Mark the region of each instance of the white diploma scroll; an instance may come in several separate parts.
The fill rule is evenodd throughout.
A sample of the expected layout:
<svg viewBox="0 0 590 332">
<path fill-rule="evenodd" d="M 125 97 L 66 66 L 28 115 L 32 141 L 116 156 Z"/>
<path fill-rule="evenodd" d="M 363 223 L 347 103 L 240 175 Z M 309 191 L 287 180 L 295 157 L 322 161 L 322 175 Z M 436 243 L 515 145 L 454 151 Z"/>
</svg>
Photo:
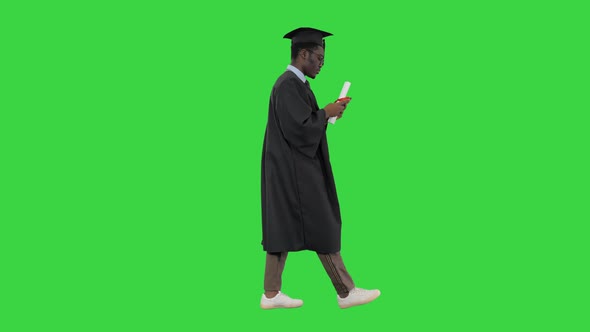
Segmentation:
<svg viewBox="0 0 590 332">
<path fill-rule="evenodd" d="M 338 98 L 339 99 L 346 97 L 351 84 L 350 82 L 346 81 L 344 84 L 340 94 Z M 332 124 L 335 124 L 337 117 L 330 117 L 328 121 L 329 122 Z"/>
</svg>

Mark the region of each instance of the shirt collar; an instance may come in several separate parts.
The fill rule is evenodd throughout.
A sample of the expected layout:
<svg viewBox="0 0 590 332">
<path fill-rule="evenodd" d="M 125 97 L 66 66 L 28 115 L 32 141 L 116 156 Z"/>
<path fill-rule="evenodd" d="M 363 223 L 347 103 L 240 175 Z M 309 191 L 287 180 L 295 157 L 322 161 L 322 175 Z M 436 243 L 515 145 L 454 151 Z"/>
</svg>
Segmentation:
<svg viewBox="0 0 590 332">
<path fill-rule="evenodd" d="M 291 65 L 288 65 L 287 68 L 287 70 L 291 71 L 296 74 L 299 79 L 304 83 L 306 82 L 306 79 L 304 74 L 297 68 Z"/>
</svg>

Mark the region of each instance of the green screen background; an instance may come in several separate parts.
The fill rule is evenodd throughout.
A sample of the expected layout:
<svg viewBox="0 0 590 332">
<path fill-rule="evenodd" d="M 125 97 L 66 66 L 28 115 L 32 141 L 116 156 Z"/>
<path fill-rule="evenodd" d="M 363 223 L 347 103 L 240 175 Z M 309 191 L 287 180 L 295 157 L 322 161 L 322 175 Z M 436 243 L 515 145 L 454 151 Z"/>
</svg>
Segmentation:
<svg viewBox="0 0 590 332">
<path fill-rule="evenodd" d="M 2 267 L 0 330 L 7 331 L 218 331 L 222 330 L 339 331 L 373 330 L 422 331 L 588 331 L 588 276 L 588 10 L 581 1 L 349 2 L 111 2 L 90 2 L 1 4 L 2 50 L 0 106 L 1 202 L 0 256 Z M 328 128 L 331 157 L 343 216 L 342 257 L 358 287 L 380 289 L 383 296 L 367 306 L 339 310 L 332 286 L 314 252 L 291 253 L 285 269 L 283 291 L 306 302 L 297 310 L 264 311 L 259 308 L 265 257 L 261 247 L 260 161 L 271 86 L 289 63 L 289 42 L 281 36 L 299 26 L 311 26 L 334 33 L 327 41 L 325 67 L 311 84 L 321 106 L 336 100 L 344 81 L 350 81 L 352 101 L 342 119 Z"/>
</svg>

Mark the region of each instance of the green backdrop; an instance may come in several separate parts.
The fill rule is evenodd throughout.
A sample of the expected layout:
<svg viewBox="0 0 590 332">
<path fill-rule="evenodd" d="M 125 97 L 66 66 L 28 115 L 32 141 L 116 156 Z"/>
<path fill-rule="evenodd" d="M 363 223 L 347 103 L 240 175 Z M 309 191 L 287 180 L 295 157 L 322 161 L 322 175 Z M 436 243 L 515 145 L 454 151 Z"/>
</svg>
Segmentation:
<svg viewBox="0 0 590 332">
<path fill-rule="evenodd" d="M 254 329 L 273 331 L 587 331 L 590 325 L 588 313 L 588 142 L 588 8 L 580 1 L 447 1 L 267 2 L 91 1 L 1 4 L 0 144 L 1 154 L 0 256 L 2 268 L 0 331 L 237 331 Z M 383 296 L 366 306 L 340 310 L 331 284 L 314 252 L 291 253 L 284 274 L 284 292 L 305 301 L 302 309 L 266 312 L 259 308 L 265 255 L 261 248 L 260 163 L 270 88 L 289 63 L 289 42 L 281 36 L 300 25 L 328 30 L 325 67 L 312 85 L 321 107 L 337 98 L 344 81 L 350 81 L 352 101 L 342 119 L 328 128 L 331 157 L 343 215 L 342 257 L 359 288 L 380 288 Z"/>
</svg>

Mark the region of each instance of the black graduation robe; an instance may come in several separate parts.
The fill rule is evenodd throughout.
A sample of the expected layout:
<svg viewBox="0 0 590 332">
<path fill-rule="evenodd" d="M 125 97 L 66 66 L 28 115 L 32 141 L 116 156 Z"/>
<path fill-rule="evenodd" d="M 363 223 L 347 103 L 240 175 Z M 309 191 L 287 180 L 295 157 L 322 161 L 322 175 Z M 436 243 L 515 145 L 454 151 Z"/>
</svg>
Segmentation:
<svg viewBox="0 0 590 332">
<path fill-rule="evenodd" d="M 291 71 L 287 71 L 278 78 L 273 87 L 270 99 L 267 125 L 264 139 L 262 159 L 262 211 L 263 249 L 268 252 L 311 250 L 322 253 L 332 253 L 340 251 L 341 241 L 341 220 L 339 204 L 329 157 L 326 133 L 327 123 L 324 110 L 319 108 L 314 95 L 309 86 L 304 83 Z"/>
</svg>

